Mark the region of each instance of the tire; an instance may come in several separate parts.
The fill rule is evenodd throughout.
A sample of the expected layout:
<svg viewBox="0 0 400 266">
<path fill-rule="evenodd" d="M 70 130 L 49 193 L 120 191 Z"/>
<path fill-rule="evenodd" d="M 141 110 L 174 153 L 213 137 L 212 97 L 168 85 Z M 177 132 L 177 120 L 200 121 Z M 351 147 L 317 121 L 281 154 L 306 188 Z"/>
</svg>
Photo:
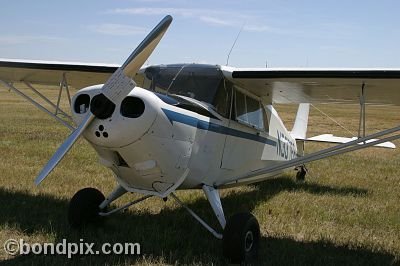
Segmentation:
<svg viewBox="0 0 400 266">
<path fill-rule="evenodd" d="M 306 171 L 302 170 L 301 170 L 297 172 L 296 175 L 296 181 L 301 182 L 305 181 Z"/>
<path fill-rule="evenodd" d="M 306 173 L 307 175 L 307 170 L 304 165 L 303 166 L 299 166 L 294 169 L 297 170 L 296 177 L 296 181 L 301 182 L 305 181 Z"/>
<path fill-rule="evenodd" d="M 86 225 L 91 224 L 98 224 L 105 218 L 99 215 L 100 210 L 99 206 L 105 199 L 104 195 L 98 190 L 94 188 L 85 188 L 80 190 L 74 195 L 70 201 L 69 205 L 68 216 L 68 221 L 71 227 L 76 228 L 80 228 Z"/>
<path fill-rule="evenodd" d="M 239 213 L 234 215 L 228 220 L 225 228 L 223 234 L 223 255 L 233 263 L 240 263 L 252 260 L 256 258 L 258 254 L 259 245 L 260 239 L 260 231 L 258 222 L 256 218 L 250 213 Z"/>
</svg>

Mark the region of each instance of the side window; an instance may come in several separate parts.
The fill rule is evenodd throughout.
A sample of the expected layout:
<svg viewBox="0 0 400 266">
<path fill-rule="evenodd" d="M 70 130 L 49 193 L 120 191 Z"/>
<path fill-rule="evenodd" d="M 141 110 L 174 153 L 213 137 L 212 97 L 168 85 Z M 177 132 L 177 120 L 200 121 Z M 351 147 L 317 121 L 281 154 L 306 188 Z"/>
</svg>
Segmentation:
<svg viewBox="0 0 400 266">
<path fill-rule="evenodd" d="M 248 96 L 247 96 L 240 92 L 236 90 L 236 117 L 237 121 L 247 124 L 257 129 L 264 130 L 264 123 L 263 110 L 261 105 L 259 101 Z"/>
<path fill-rule="evenodd" d="M 259 129 L 264 129 L 263 116 L 263 111 L 259 102 L 259 101 L 249 97 L 246 97 L 247 113 L 248 118 L 248 122 L 249 124 L 254 126 Z"/>
<path fill-rule="evenodd" d="M 236 91 L 236 119 L 241 122 L 246 123 L 248 123 L 248 119 L 246 109 L 246 100 L 245 95 L 238 91 Z"/>
<path fill-rule="evenodd" d="M 262 105 L 262 110 L 264 122 L 264 129 L 267 131 L 269 131 L 269 122 L 268 117 L 265 111 L 265 107 L 264 109 Z"/>
</svg>

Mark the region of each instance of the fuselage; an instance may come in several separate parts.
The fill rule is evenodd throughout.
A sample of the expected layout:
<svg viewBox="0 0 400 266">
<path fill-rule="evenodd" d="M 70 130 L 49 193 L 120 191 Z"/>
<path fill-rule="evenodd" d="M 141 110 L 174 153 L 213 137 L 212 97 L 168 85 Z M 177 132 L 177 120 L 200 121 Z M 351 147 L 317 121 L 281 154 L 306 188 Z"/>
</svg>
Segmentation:
<svg viewBox="0 0 400 266">
<path fill-rule="evenodd" d="M 174 65 L 169 68 L 165 66 L 148 68 L 142 71 L 139 84 L 147 88 L 136 87 L 117 105 L 111 117 L 103 120 L 97 119 L 84 131 L 84 136 L 98 153 L 101 163 L 113 171 L 119 183 L 129 191 L 164 196 L 176 189 L 197 188 L 204 184 L 221 187 L 253 182 L 262 177 L 247 179 L 246 173 L 287 160 L 295 158 L 297 153 L 296 143 L 287 130 L 272 105 L 264 105 L 261 100 L 238 87 L 233 86 L 223 79 L 219 72 L 218 66 L 194 65 Z M 96 85 L 81 90 L 73 97 L 72 112 L 76 125 L 81 122 L 89 108 L 90 99 L 100 93 L 102 85 Z"/>
</svg>

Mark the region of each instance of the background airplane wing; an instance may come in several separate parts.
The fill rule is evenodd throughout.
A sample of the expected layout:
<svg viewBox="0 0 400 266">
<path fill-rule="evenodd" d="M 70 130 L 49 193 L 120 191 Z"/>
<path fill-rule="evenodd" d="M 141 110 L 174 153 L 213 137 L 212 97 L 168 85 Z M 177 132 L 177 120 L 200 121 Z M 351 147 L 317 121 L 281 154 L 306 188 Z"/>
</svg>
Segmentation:
<svg viewBox="0 0 400 266">
<path fill-rule="evenodd" d="M 104 64 L 91 64 L 85 63 L 63 62 L 29 60 L 0 59 L 0 80 L 7 82 L 27 82 L 32 84 L 55 85 L 59 85 L 64 75 L 68 83 L 68 85 L 78 89 L 95 84 L 103 84 L 120 65 Z"/>
<path fill-rule="evenodd" d="M 263 101 L 267 103 L 330 103 L 339 102 L 358 103 L 363 83 L 365 88 L 364 92 L 366 103 L 400 105 L 400 69 L 278 69 L 270 68 L 256 69 L 236 68 L 221 66 L 221 69 L 225 77 L 237 86 L 258 96 L 262 97 Z"/>
</svg>

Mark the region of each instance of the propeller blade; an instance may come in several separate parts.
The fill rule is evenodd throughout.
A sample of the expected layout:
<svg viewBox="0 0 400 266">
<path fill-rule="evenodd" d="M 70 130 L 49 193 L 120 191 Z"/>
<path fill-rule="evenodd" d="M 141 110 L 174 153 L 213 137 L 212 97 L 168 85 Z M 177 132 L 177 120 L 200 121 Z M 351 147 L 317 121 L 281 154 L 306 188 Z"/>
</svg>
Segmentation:
<svg viewBox="0 0 400 266">
<path fill-rule="evenodd" d="M 132 79 L 132 78 L 152 53 L 165 33 L 172 21 L 172 17 L 168 15 L 162 19 L 158 25 L 153 29 L 132 53 L 125 62 L 107 81 L 103 86 L 102 92 L 92 98 L 90 106 L 90 111 L 79 126 L 63 143 L 44 167 L 35 180 L 35 184 L 38 185 L 45 179 L 58 164 L 70 149 L 76 141 L 93 120 L 94 118 L 105 119 L 109 117 L 113 114 L 115 107 L 115 102 L 117 102 L 127 95 L 136 85 Z"/>
<path fill-rule="evenodd" d="M 110 78 L 103 87 L 102 92 L 108 99 L 115 103 L 120 97 L 124 97 L 132 90 L 135 85 L 131 79 L 137 72 L 143 64 L 144 64 L 156 47 L 172 22 L 172 18 L 169 14 L 161 20 L 158 24 L 146 37 L 132 53 L 125 62 Z"/>
<path fill-rule="evenodd" d="M 129 77 L 133 77 L 148 58 L 154 50 L 167 30 L 170 25 L 172 21 L 172 17 L 170 15 L 166 15 L 158 24 L 146 37 L 132 53 L 125 62 L 122 66 L 125 75 Z"/>
<path fill-rule="evenodd" d="M 70 135 L 58 149 L 52 157 L 44 167 L 35 180 L 35 184 L 38 185 L 43 181 L 58 164 L 65 155 L 70 149 L 79 137 L 95 117 L 92 113 L 88 113 L 84 120 Z"/>
</svg>

